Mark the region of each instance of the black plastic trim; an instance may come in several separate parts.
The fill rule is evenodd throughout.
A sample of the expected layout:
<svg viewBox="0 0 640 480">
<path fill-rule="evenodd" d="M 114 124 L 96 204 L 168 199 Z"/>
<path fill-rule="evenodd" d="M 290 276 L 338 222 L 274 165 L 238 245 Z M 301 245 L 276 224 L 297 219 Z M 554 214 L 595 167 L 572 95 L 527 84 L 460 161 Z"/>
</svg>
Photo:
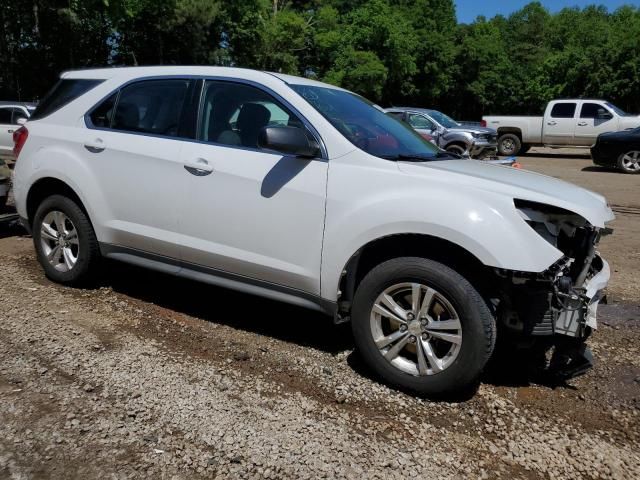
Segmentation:
<svg viewBox="0 0 640 480">
<path fill-rule="evenodd" d="M 321 297 L 298 289 L 220 270 L 140 250 L 107 243 L 100 243 L 100 250 L 104 257 L 190 279 L 279 301 L 322 312 L 333 317 L 337 310 L 337 304 Z M 170 267 L 180 267 L 177 271 Z"/>
</svg>

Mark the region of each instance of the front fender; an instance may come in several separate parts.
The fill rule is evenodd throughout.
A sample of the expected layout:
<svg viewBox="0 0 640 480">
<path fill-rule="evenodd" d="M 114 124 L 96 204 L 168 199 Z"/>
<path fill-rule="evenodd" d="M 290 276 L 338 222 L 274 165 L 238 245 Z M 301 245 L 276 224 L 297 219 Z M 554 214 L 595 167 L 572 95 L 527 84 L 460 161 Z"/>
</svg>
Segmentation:
<svg viewBox="0 0 640 480">
<path fill-rule="evenodd" d="M 515 208 L 512 199 L 503 195 L 475 189 L 460 189 L 455 192 L 445 184 L 434 182 L 425 185 L 424 180 L 390 171 L 373 195 L 371 186 L 364 182 L 348 185 L 340 185 L 340 178 L 358 178 L 356 172 L 345 172 L 358 167 L 351 165 L 334 165 L 331 175 L 327 207 L 327 216 L 322 260 L 321 291 L 323 297 L 332 300 L 336 299 L 341 272 L 353 254 L 372 241 L 392 235 L 405 234 L 422 234 L 444 239 L 466 250 L 486 266 L 529 272 L 542 272 L 564 255 L 543 239 L 524 221 Z M 337 174 L 337 169 L 345 169 L 344 174 Z"/>
</svg>

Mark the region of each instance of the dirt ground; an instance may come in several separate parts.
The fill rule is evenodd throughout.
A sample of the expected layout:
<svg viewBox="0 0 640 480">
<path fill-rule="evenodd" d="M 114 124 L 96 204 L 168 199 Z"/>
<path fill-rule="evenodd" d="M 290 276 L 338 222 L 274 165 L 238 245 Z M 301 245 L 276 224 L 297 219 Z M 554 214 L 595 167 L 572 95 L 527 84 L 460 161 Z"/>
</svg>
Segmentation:
<svg viewBox="0 0 640 480">
<path fill-rule="evenodd" d="M 602 241 L 600 250 L 612 266 L 613 276 L 608 293 L 609 304 L 600 307 L 599 328 L 590 342 L 597 364 L 587 375 L 560 386 L 532 383 L 517 362 L 494 361 L 474 397 L 457 403 L 434 403 L 393 391 L 374 381 L 353 350 L 348 325 L 334 326 L 329 318 L 307 311 L 118 264 L 107 264 L 100 287 L 85 290 L 64 288 L 46 281 L 34 257 L 31 240 L 16 228 L 0 230 L 0 478 L 116 478 L 427 478 L 500 478 L 509 479 L 640 478 L 640 300 L 637 287 L 640 275 L 640 178 L 596 168 L 581 152 L 534 150 L 522 159 L 523 167 L 568 180 L 605 194 L 616 212 L 615 233 Z"/>
</svg>

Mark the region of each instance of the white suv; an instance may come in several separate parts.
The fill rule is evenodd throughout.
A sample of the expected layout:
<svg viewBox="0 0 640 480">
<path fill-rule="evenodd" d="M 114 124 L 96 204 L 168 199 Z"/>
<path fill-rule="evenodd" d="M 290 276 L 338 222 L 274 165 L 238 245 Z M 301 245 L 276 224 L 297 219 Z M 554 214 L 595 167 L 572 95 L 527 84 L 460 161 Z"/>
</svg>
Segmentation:
<svg viewBox="0 0 640 480">
<path fill-rule="evenodd" d="M 581 373 L 590 365 L 583 342 L 596 326 L 595 311 L 609 277 L 608 264 L 595 252 L 596 243 L 613 215 L 602 196 L 539 174 L 453 158 L 371 103 L 348 91 L 307 79 L 250 70 L 212 67 L 145 67 L 67 72 L 16 136 L 15 198 L 18 212 L 33 235 L 37 255 L 48 277 L 63 284 L 79 284 L 92 274 L 102 256 L 327 312 L 339 322 L 351 320 L 357 350 L 377 375 L 393 386 L 431 396 L 450 394 L 476 384 L 497 340 L 556 348 L 552 363 L 555 373 L 566 377 Z"/>
</svg>

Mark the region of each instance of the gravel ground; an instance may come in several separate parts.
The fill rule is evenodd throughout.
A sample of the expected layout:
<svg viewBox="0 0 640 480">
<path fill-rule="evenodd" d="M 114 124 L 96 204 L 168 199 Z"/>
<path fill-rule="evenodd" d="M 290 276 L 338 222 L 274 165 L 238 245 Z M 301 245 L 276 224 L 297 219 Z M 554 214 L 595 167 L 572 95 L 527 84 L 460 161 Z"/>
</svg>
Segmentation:
<svg viewBox="0 0 640 480">
<path fill-rule="evenodd" d="M 353 350 L 348 325 L 334 326 L 330 319 L 307 311 L 118 264 L 107 264 L 101 286 L 85 290 L 64 288 L 46 281 L 33 256 L 31 240 L 15 230 L 0 230 L 0 374 L 0 478 L 392 478 L 640 478 L 640 304 L 636 288 L 640 247 L 640 236 L 618 234 L 640 231 L 640 215 L 618 215 L 615 233 L 601 247 L 625 281 L 612 281 L 609 298 L 614 302 L 601 308 L 600 325 L 590 344 L 599 363 L 587 375 L 560 386 L 534 384 L 523 374 L 516 359 L 495 361 L 474 397 L 455 403 L 433 403 L 394 391 L 374 381 Z M 582 178 L 574 165 L 589 166 L 583 158 L 560 159 L 534 156 L 523 159 L 526 167 Z M 603 172 L 607 180 L 598 182 L 602 190 L 614 182 L 613 203 L 632 209 L 640 204 L 639 193 L 623 198 L 619 192 L 640 178 Z M 593 172 L 584 175 L 591 182 Z"/>
</svg>

